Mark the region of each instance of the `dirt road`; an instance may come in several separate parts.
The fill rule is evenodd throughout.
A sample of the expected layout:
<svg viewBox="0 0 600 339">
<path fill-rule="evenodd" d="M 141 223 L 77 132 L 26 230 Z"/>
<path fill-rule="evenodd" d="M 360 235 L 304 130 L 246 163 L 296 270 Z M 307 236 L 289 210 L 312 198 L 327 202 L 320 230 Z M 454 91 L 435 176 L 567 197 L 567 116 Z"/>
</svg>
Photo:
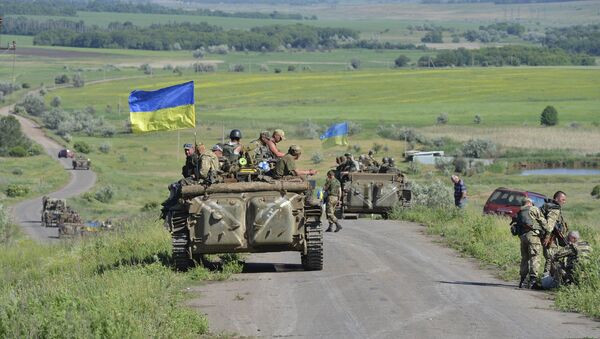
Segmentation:
<svg viewBox="0 0 600 339">
<path fill-rule="evenodd" d="M 298 253 L 279 253 L 250 255 L 243 272 L 229 281 L 203 285 L 192 289 L 198 296 L 188 303 L 207 313 L 212 333 L 226 332 L 249 337 L 324 338 L 563 338 L 600 337 L 600 324 L 577 314 L 554 311 L 548 293 L 517 289 L 514 284 L 495 279 L 491 272 L 480 269 L 475 261 L 459 257 L 456 252 L 433 242 L 433 238 L 423 235 L 424 226 L 403 222 L 359 220 L 345 222 L 342 232 L 325 234 L 325 266 L 322 272 L 302 272 Z"/>
<path fill-rule="evenodd" d="M 16 222 L 20 224 L 25 232 L 34 240 L 42 242 L 46 242 L 58 239 L 58 232 L 56 228 L 45 228 L 40 225 L 42 199 L 40 197 L 28 200 L 13 206 L 11 212 Z M 57 198 L 67 198 L 78 195 L 89 190 L 94 184 L 96 180 L 96 176 L 94 172 L 90 170 L 72 170 L 72 166 L 71 159 L 63 159 L 59 160 L 64 167 L 70 172 L 71 178 L 68 184 L 60 190 L 49 194 L 50 197 Z M 23 133 L 36 142 L 40 144 L 51 157 L 56 158 L 59 150 L 63 147 L 50 138 L 46 137 L 43 131 L 32 121 L 19 116 L 13 115 L 19 120 Z M 10 106 L 0 108 L 0 115 L 9 115 Z"/>
</svg>

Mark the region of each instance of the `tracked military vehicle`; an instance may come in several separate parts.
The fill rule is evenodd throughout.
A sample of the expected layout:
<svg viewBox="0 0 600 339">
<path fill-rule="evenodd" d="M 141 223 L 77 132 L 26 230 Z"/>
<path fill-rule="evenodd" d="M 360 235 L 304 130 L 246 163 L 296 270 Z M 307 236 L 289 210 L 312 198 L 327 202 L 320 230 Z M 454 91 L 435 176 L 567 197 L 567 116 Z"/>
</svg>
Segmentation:
<svg viewBox="0 0 600 339">
<path fill-rule="evenodd" d="M 60 224 L 61 218 L 63 214 L 66 210 L 66 199 L 56 199 L 45 196 L 42 198 L 42 202 L 41 225 L 44 227 L 56 227 Z"/>
<path fill-rule="evenodd" d="M 348 175 L 342 186 L 341 208 L 339 213 L 339 217 L 343 218 L 350 214 L 379 214 L 386 218 L 395 207 L 409 207 L 412 195 L 410 184 L 402 173 L 377 173 L 353 172 Z"/>
<path fill-rule="evenodd" d="M 250 252 L 248 253 L 293 251 L 300 252 L 303 267 L 307 270 L 321 270 L 323 266 L 323 237 L 321 221 L 322 208 L 319 202 L 312 204 L 310 184 L 299 177 L 289 180 L 217 183 L 210 186 L 196 185 L 183 186 L 176 204 L 169 207 L 164 215 L 166 227 L 172 235 L 172 253 L 176 269 L 185 270 L 199 262 L 203 254 Z"/>
<path fill-rule="evenodd" d="M 89 170 L 91 165 L 91 161 L 90 159 L 83 156 L 77 156 L 76 158 L 72 160 L 72 166 L 73 170 Z"/>
</svg>

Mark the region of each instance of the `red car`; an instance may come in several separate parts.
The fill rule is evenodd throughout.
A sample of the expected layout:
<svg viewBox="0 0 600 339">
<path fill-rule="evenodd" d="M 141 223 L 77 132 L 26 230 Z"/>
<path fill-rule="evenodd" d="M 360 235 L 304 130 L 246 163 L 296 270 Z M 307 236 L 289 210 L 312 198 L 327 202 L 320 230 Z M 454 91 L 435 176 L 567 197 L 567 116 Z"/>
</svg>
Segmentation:
<svg viewBox="0 0 600 339">
<path fill-rule="evenodd" d="M 532 199 L 535 206 L 540 207 L 544 204 L 547 199 L 545 195 L 539 193 L 509 188 L 499 187 L 492 193 L 486 202 L 483 209 L 483 214 L 493 214 L 504 215 L 514 217 L 520 209 L 523 198 L 526 197 Z"/>
<path fill-rule="evenodd" d="M 58 158 L 74 158 L 75 155 L 74 152 L 68 149 L 63 149 L 58 152 Z"/>
</svg>

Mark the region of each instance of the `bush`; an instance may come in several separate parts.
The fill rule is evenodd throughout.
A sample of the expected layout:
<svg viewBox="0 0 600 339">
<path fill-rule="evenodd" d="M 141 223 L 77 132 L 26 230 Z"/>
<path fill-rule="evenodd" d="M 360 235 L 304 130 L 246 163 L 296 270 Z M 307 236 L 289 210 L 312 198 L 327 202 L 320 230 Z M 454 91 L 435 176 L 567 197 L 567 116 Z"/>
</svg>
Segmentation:
<svg viewBox="0 0 600 339">
<path fill-rule="evenodd" d="M 69 115 L 64 111 L 59 108 L 54 108 L 50 110 L 43 113 L 42 117 L 42 121 L 47 128 L 53 130 L 57 130 L 61 123 L 69 119 Z"/>
<path fill-rule="evenodd" d="M 421 173 L 421 168 L 420 164 L 414 161 L 410 162 L 407 169 L 407 173 L 413 175 L 417 175 Z"/>
<path fill-rule="evenodd" d="M 63 74 L 55 77 L 54 82 L 56 84 L 66 84 L 70 82 L 70 79 L 68 75 L 67 74 Z"/>
<path fill-rule="evenodd" d="M 114 195 L 114 194 L 113 190 L 111 186 L 108 185 L 101 188 L 94 194 L 94 198 L 99 201 L 103 203 L 107 203 L 111 201 L 113 199 Z"/>
<path fill-rule="evenodd" d="M 289 72 L 293 72 L 296 71 L 296 66 L 294 65 L 288 65 L 287 71 Z"/>
<path fill-rule="evenodd" d="M 14 175 L 21 175 L 23 174 L 23 170 L 20 168 L 15 168 L 10 172 Z"/>
<path fill-rule="evenodd" d="M 57 96 L 55 96 L 52 100 L 50 104 L 52 107 L 56 108 L 60 106 L 61 106 L 61 98 Z"/>
<path fill-rule="evenodd" d="M 440 125 L 444 125 L 448 123 L 449 122 L 449 118 L 447 113 L 441 113 L 436 119 L 436 124 Z"/>
<path fill-rule="evenodd" d="M 16 105 L 22 107 L 29 114 L 35 116 L 40 116 L 46 109 L 44 99 L 40 95 L 29 93 L 23 99 L 19 101 Z"/>
<path fill-rule="evenodd" d="M 158 203 L 153 201 L 154 202 L 149 202 L 145 203 L 143 207 L 142 206 L 141 211 L 148 212 L 157 211 L 158 209 L 159 204 Z"/>
<path fill-rule="evenodd" d="M 455 169 L 455 165 L 453 164 L 453 160 L 445 160 L 442 158 L 436 158 L 435 161 L 435 168 L 439 170 L 443 173 L 444 176 L 448 176 L 452 174 Z"/>
<path fill-rule="evenodd" d="M 79 141 L 81 142 L 76 142 L 73 144 L 73 148 L 78 152 L 86 154 L 91 152 L 91 148 L 87 143 L 83 142 Z"/>
<path fill-rule="evenodd" d="M 19 146 L 15 146 L 9 149 L 8 155 L 12 157 L 23 157 L 27 156 L 28 153 L 26 148 L 20 145 Z"/>
<path fill-rule="evenodd" d="M 469 157 L 476 158 L 495 157 L 497 154 L 497 146 L 493 142 L 489 140 L 477 139 L 471 139 L 463 145 L 462 152 L 464 156 Z"/>
<path fill-rule="evenodd" d="M 556 109 L 552 106 L 548 106 L 542 111 L 540 119 L 541 125 L 548 126 L 552 126 L 557 125 L 558 121 L 558 113 Z"/>
<path fill-rule="evenodd" d="M 351 65 L 352 69 L 357 70 L 361 67 L 361 61 L 359 59 L 353 58 L 350 62 L 350 67 Z"/>
<path fill-rule="evenodd" d="M 274 73 L 280 73 L 283 71 L 279 68 L 274 68 Z"/>
<path fill-rule="evenodd" d="M 73 86 L 78 88 L 83 87 L 85 86 L 85 82 L 83 77 L 80 73 L 76 73 L 73 77 Z"/>
<path fill-rule="evenodd" d="M 357 123 L 352 121 L 348 121 L 348 134 L 350 135 L 354 135 L 359 134 L 362 128 L 361 125 Z"/>
<path fill-rule="evenodd" d="M 148 75 L 152 74 L 152 67 L 148 64 L 147 63 L 145 64 L 140 65 L 139 69 L 145 73 L 143 74 L 148 74 Z"/>
<path fill-rule="evenodd" d="M 241 64 L 233 64 L 229 66 L 229 71 L 232 72 L 244 72 L 245 70 L 245 66 Z"/>
<path fill-rule="evenodd" d="M 28 83 L 22 83 L 21 87 L 24 89 L 28 89 L 31 88 L 31 85 Z"/>
<path fill-rule="evenodd" d="M 102 143 L 98 148 L 98 150 L 102 153 L 106 154 L 110 152 L 111 148 L 111 145 L 107 143 Z"/>
<path fill-rule="evenodd" d="M 218 67 L 217 66 L 216 64 L 212 63 L 195 63 L 193 66 L 194 72 L 198 72 L 202 73 L 207 72 L 216 72 Z"/>
<path fill-rule="evenodd" d="M 600 185 L 595 185 L 597 186 L 594 186 L 591 192 L 592 197 L 599 199 L 600 199 Z"/>
<path fill-rule="evenodd" d="M 419 184 L 420 183 L 412 183 L 412 196 L 411 203 L 415 206 L 421 206 L 429 208 L 445 208 L 452 207 L 454 202 L 453 197 L 453 189 L 451 185 L 447 185 L 438 180 L 432 182 Z"/>
<path fill-rule="evenodd" d="M 196 59 L 201 59 L 205 57 L 205 51 L 200 49 L 196 49 L 193 53 L 193 57 Z"/>
<path fill-rule="evenodd" d="M 259 71 L 262 72 L 268 72 L 269 70 L 269 68 L 267 64 L 261 64 L 259 67 Z"/>
<path fill-rule="evenodd" d="M 397 58 L 394 60 L 395 67 L 405 67 L 408 63 L 410 60 L 407 56 L 403 55 L 401 55 Z"/>
<path fill-rule="evenodd" d="M 480 115 L 475 115 L 473 122 L 478 125 L 482 123 L 482 119 Z"/>
<path fill-rule="evenodd" d="M 36 143 L 32 143 L 27 150 L 27 154 L 30 156 L 34 156 L 37 155 L 42 154 L 43 150 L 42 146 Z"/>
<path fill-rule="evenodd" d="M 9 184 L 5 192 L 8 197 L 18 197 L 27 195 L 30 191 L 29 187 L 25 186 L 26 185 L 14 184 Z"/>
<path fill-rule="evenodd" d="M 383 145 L 378 143 L 374 143 L 371 148 L 375 153 L 379 153 L 383 148 Z"/>
<path fill-rule="evenodd" d="M 321 153 L 319 152 L 314 152 L 311 157 L 311 162 L 312 160 L 313 164 L 318 164 L 322 162 L 323 161 L 323 157 Z"/>
<path fill-rule="evenodd" d="M 318 125 L 314 123 L 309 119 L 307 119 L 301 124 L 297 130 L 297 134 L 300 138 L 307 139 L 316 139 L 320 137 L 322 129 L 321 126 Z"/>
</svg>

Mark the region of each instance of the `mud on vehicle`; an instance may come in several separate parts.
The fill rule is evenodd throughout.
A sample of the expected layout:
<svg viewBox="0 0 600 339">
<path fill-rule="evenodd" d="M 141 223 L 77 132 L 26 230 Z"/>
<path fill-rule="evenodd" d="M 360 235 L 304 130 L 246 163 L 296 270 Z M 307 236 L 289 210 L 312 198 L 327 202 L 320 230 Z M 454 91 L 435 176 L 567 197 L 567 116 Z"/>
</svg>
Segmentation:
<svg viewBox="0 0 600 339">
<path fill-rule="evenodd" d="M 393 209 L 397 207 L 409 207 L 412 195 L 410 184 L 406 179 L 404 175 L 399 173 L 373 173 L 355 172 L 349 174 L 342 186 L 341 208 L 338 213 L 339 218 L 345 218 L 349 213 L 356 214 L 379 214 L 386 218 Z"/>
<path fill-rule="evenodd" d="M 58 227 L 60 223 L 63 214 L 67 208 L 65 199 L 57 199 L 44 196 L 42 199 L 41 226 L 46 227 Z"/>
<path fill-rule="evenodd" d="M 321 221 L 322 210 L 320 203 L 312 203 L 310 184 L 298 177 L 291 180 L 277 180 L 269 182 L 242 182 L 220 183 L 209 186 L 195 185 L 183 186 L 177 203 L 169 208 L 164 215 L 166 228 L 172 233 L 172 255 L 176 269 L 185 270 L 201 261 L 203 254 L 232 253 L 256 253 L 290 251 L 300 252 L 302 264 L 305 270 L 321 270 L 323 266 L 323 237 Z"/>
</svg>

